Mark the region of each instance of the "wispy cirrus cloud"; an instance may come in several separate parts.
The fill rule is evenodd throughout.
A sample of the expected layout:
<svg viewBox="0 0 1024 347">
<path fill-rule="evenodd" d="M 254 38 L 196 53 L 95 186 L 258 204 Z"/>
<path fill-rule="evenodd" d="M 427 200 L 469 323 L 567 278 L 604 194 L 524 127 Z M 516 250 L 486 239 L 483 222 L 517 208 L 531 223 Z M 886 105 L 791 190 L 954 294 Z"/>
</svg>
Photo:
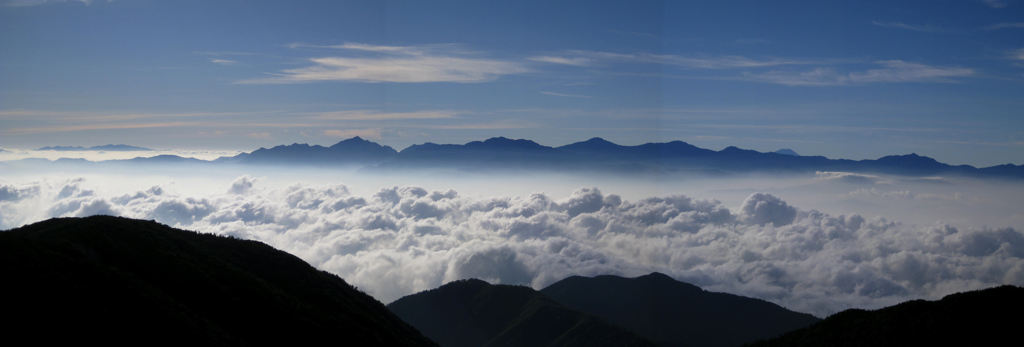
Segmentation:
<svg viewBox="0 0 1024 347">
<path fill-rule="evenodd" d="M 343 111 L 338 111 L 319 113 L 313 118 L 327 120 L 406 120 L 429 119 L 447 119 L 456 117 L 457 112 L 444 110 L 438 111 L 423 111 L 401 112 L 386 112 L 370 110 L 347 110 Z"/>
<path fill-rule="evenodd" d="M 599 63 L 638 63 L 666 65 L 692 69 L 729 69 L 766 67 L 788 65 L 797 65 L 814 64 L 812 61 L 778 58 L 769 58 L 759 59 L 735 55 L 711 56 L 689 56 L 669 54 L 657 54 L 644 52 L 628 53 L 622 53 L 598 51 L 570 50 L 558 55 L 535 56 L 528 59 L 535 61 L 565 65 L 584 66 Z"/>
<path fill-rule="evenodd" d="M 6 129 L 1 132 L 7 134 L 29 134 L 52 133 L 74 132 L 83 131 L 106 130 L 142 129 L 153 128 L 167 128 L 193 126 L 203 125 L 203 123 L 195 122 L 158 122 L 154 123 L 123 123 L 91 124 L 66 125 L 54 126 L 32 127 L 14 128 Z"/>
<path fill-rule="evenodd" d="M 917 63 L 907 62 L 900 60 L 886 60 L 876 62 L 881 68 L 866 70 L 868 71 L 850 73 L 850 80 L 855 83 L 892 82 L 951 82 L 952 78 L 972 76 L 974 73 L 973 69 L 958 67 L 949 67 L 933 66 Z"/>
<path fill-rule="evenodd" d="M 336 127 L 357 124 L 361 128 L 376 128 L 377 133 L 363 133 L 359 136 L 375 139 L 380 139 L 379 129 L 400 128 L 444 129 L 503 129 L 533 127 L 519 123 L 464 123 L 468 120 L 460 117 L 461 111 L 439 109 L 427 110 L 392 111 L 373 109 L 363 109 L 301 112 L 293 111 L 229 112 L 163 113 L 132 113 L 89 111 L 55 111 L 20 109 L 0 110 L 0 136 L 33 136 L 37 134 L 64 134 L 165 128 L 216 130 L 232 129 L 250 138 L 266 139 L 268 134 L 276 134 L 275 129 L 299 129 L 313 133 L 337 132 Z"/>
<path fill-rule="evenodd" d="M 737 39 L 734 41 L 738 44 L 749 45 L 758 45 L 769 44 L 773 42 L 770 40 L 758 38 L 740 38 L 742 39 Z"/>
<path fill-rule="evenodd" d="M 588 66 L 593 64 L 595 62 L 591 59 L 586 57 L 571 57 L 549 56 L 536 56 L 532 57 L 529 57 L 528 60 L 545 63 L 576 66 Z"/>
<path fill-rule="evenodd" d="M 232 65 L 237 63 L 237 61 L 228 59 L 213 58 L 215 59 L 210 59 L 210 62 L 215 64 L 224 65 Z"/>
<path fill-rule="evenodd" d="M 559 55 L 534 56 L 529 60 L 563 65 L 582 66 L 619 64 L 657 64 L 695 70 L 723 71 L 730 70 L 741 70 L 739 76 L 722 75 L 709 77 L 714 79 L 762 82 L 794 86 L 832 86 L 877 83 L 936 82 L 955 82 L 957 78 L 970 77 L 976 72 L 970 68 L 951 66 L 935 66 L 896 59 L 875 61 L 872 68 L 857 70 L 850 67 L 865 64 L 856 60 L 828 59 L 756 58 L 734 55 L 712 56 L 688 56 L 668 54 L 638 53 L 622 53 L 576 50 L 568 50 Z M 873 22 L 878 26 L 926 32 L 936 32 L 942 30 L 934 27 L 909 25 L 904 23 L 889 23 Z M 550 92 L 541 92 L 547 95 L 568 96 Z M 796 66 L 810 66 L 810 69 L 797 69 Z"/>
<path fill-rule="evenodd" d="M 0 120 L 17 120 L 50 121 L 70 122 L 74 121 L 87 122 L 118 121 L 127 120 L 150 119 L 167 119 L 213 117 L 225 117 L 245 115 L 245 113 L 235 112 L 198 112 L 178 113 L 146 112 L 128 112 L 72 111 L 38 110 L 29 109 L 9 109 L 5 110 L 0 110 Z"/>
<path fill-rule="evenodd" d="M 547 91 L 540 91 L 540 93 L 545 95 L 561 97 L 580 98 L 591 98 L 591 96 L 578 94 L 571 94 L 555 92 Z"/>
<path fill-rule="evenodd" d="M 1005 29 L 1020 28 L 1024 28 L 1024 22 L 1005 22 L 1001 23 L 997 23 L 985 27 L 986 30 L 996 30 Z"/>
<path fill-rule="evenodd" d="M 537 128 L 542 126 L 535 123 L 516 120 L 498 120 L 498 121 L 475 123 L 445 124 L 441 125 L 429 125 L 410 127 L 411 128 L 429 129 L 450 130 L 495 130 L 518 129 L 524 129 Z"/>
<path fill-rule="evenodd" d="M 929 32 L 933 33 L 942 31 L 941 29 L 933 26 L 925 25 L 919 25 L 909 24 L 901 22 L 887 22 L 873 21 L 872 24 L 876 26 L 887 28 L 892 28 L 901 29 L 920 32 Z"/>
<path fill-rule="evenodd" d="M 885 60 L 874 62 L 879 67 L 862 71 L 842 72 L 830 67 L 820 67 L 805 71 L 770 71 L 762 73 L 745 73 L 743 79 L 747 80 L 793 86 L 829 86 L 877 83 L 950 82 L 954 82 L 958 78 L 968 77 L 974 75 L 974 70 L 970 68 L 935 66 L 898 60 Z"/>
<path fill-rule="evenodd" d="M 93 2 L 93 0 L 7 0 L 2 3 L 3 6 L 12 7 L 26 7 L 43 5 L 61 3 L 66 3 L 73 2 L 80 3 L 86 5 L 91 5 Z M 105 2 L 111 2 L 114 0 L 107 0 Z"/>
<path fill-rule="evenodd" d="M 308 58 L 312 65 L 294 69 L 287 69 L 264 78 L 249 79 L 235 82 L 241 84 L 284 84 L 337 81 L 372 83 L 426 83 L 439 82 L 462 83 L 477 83 L 491 81 L 505 75 L 525 73 L 529 71 L 526 67 L 517 62 L 482 57 L 453 45 L 390 46 L 357 43 L 346 43 L 339 45 L 325 45 L 291 44 L 289 48 L 326 48 L 344 51 L 345 55 Z"/>
<path fill-rule="evenodd" d="M 332 49 L 342 49 L 362 51 L 373 52 L 400 53 L 407 54 L 420 54 L 429 49 L 441 47 L 451 47 L 454 45 L 445 45 L 441 44 L 416 46 L 399 46 L 377 45 L 358 43 L 344 43 L 336 45 L 323 45 L 311 44 L 299 42 L 287 44 L 286 47 L 294 49 L 303 48 Z"/>
<path fill-rule="evenodd" d="M 1005 0 L 981 0 L 983 3 L 992 8 L 1004 8 L 1008 6 L 1008 2 Z"/>
<path fill-rule="evenodd" d="M 332 129 L 324 130 L 324 135 L 336 137 L 341 138 L 361 137 L 370 139 L 377 140 L 381 139 L 381 129 L 374 128 L 372 129 Z"/>
<path fill-rule="evenodd" d="M 1019 48 L 1021 49 L 1010 50 L 1007 55 L 1007 59 L 1015 62 L 1012 64 L 1019 67 L 1024 66 L 1024 48 Z"/>
</svg>

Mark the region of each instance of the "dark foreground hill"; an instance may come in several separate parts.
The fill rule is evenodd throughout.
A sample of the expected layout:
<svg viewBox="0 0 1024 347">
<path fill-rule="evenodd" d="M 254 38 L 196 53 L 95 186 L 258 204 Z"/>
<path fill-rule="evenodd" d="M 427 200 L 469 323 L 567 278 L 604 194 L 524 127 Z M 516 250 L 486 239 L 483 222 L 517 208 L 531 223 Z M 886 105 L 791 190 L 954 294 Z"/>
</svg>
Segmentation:
<svg viewBox="0 0 1024 347">
<path fill-rule="evenodd" d="M 1020 329 L 1024 320 L 1024 287 L 1002 286 L 983 290 L 960 293 L 947 296 L 938 301 L 915 300 L 873 311 L 854 309 L 843 311 L 809 327 L 792 332 L 778 338 L 753 344 L 753 346 L 984 346 L 1017 345 L 1021 343 Z"/>
<path fill-rule="evenodd" d="M 492 285 L 480 280 L 471 279 L 452 282 L 438 288 L 404 297 L 388 305 L 391 310 L 435 341 L 446 347 L 493 346 L 648 346 L 653 344 L 625 330 L 611 325 L 595 317 L 566 308 L 527 286 Z"/>
<path fill-rule="evenodd" d="M 523 286 L 492 285 L 480 280 L 456 281 L 435 289 L 404 297 L 388 305 L 391 310 L 435 341 L 446 347 L 496 345 L 515 346 L 554 345 L 638 345 L 650 343 L 665 346 L 736 346 L 775 336 L 816 323 L 818 319 L 810 315 L 791 311 L 766 301 L 728 294 L 708 292 L 657 272 L 636 278 L 601 276 L 590 278 L 575 276 L 560 281 L 538 292 Z"/>
<path fill-rule="evenodd" d="M 553 284 L 541 290 L 543 294 L 570 308 L 600 317 L 612 323 L 635 332 L 661 345 L 668 346 L 736 346 L 758 340 L 777 336 L 816 323 L 818 319 L 808 314 L 795 312 L 763 300 L 723 293 L 709 292 L 658 272 L 635 278 L 626 278 L 615 276 L 582 277 L 573 276 Z"/>
<path fill-rule="evenodd" d="M 53 219 L 0 233 L 0 308 L 5 322 L 1 329 L 4 341 L 25 341 L 33 345 L 74 344 L 113 345 L 309 345 L 325 343 L 332 345 L 430 345 L 434 344 L 387 310 L 385 306 L 331 274 L 317 270 L 296 257 L 255 241 L 248 241 L 178 230 L 153 222 L 103 216 Z"/>
</svg>

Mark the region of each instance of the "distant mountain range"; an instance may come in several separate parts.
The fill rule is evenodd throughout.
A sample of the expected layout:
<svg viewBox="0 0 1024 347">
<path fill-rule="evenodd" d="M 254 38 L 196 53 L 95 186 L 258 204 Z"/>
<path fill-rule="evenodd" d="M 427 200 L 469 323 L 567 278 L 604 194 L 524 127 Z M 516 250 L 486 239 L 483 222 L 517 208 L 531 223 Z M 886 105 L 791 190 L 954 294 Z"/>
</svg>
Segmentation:
<svg viewBox="0 0 1024 347">
<path fill-rule="evenodd" d="M 0 306 L 6 319 L 2 329 L 6 341 L 25 341 L 35 345 L 144 345 L 171 346 L 245 345 L 306 346 L 324 343 L 359 346 L 431 346 L 435 345 L 376 301 L 332 274 L 317 270 L 300 259 L 262 243 L 174 229 L 155 222 L 105 216 L 82 218 L 59 218 L 0 232 L 0 273 L 4 278 L 0 290 Z"/>
<path fill-rule="evenodd" d="M 397 315 L 443 346 L 471 346 L 598 345 L 643 345 L 649 343 L 662 346 L 734 346 L 776 336 L 814 323 L 819 320 L 811 315 L 794 312 L 762 300 L 721 293 L 707 292 L 695 286 L 677 281 L 658 272 L 635 278 L 600 276 L 591 278 L 575 276 L 567 278 L 539 291 L 519 286 L 493 285 L 477 280 L 456 281 L 436 289 L 404 297 L 387 306 Z"/>
<path fill-rule="evenodd" d="M 107 161 L 111 163 L 198 163 L 256 165 L 293 165 L 326 167 L 337 166 L 355 166 L 373 170 L 392 170 L 416 168 L 439 168 L 475 171 L 544 170 L 577 172 L 644 173 L 690 172 L 712 174 L 748 173 L 754 172 L 783 173 L 829 171 L 894 174 L 911 176 L 954 175 L 978 177 L 1024 178 L 1024 165 L 1006 164 L 980 168 L 967 165 L 949 165 L 918 154 L 892 155 L 870 160 L 831 159 L 821 156 L 802 156 L 787 148 L 772 152 L 760 152 L 731 146 L 718 151 L 702 148 L 680 141 L 623 146 L 598 138 L 557 147 L 544 146 L 529 140 L 498 137 L 459 145 L 427 143 L 410 146 L 400 151 L 355 136 L 328 147 L 304 144 L 282 145 L 209 161 L 168 155 Z"/>
<path fill-rule="evenodd" d="M 947 174 L 974 176 L 1024 178 L 1024 165 L 1010 164 L 981 168 L 965 165 L 953 166 L 916 154 L 886 156 L 875 160 L 830 159 L 822 156 L 801 156 L 789 149 L 766 153 L 732 147 L 717 151 L 702 148 L 680 141 L 623 146 L 598 138 L 557 147 L 544 146 L 529 140 L 497 137 L 461 145 L 428 143 L 410 146 L 400 151 L 355 136 L 329 147 L 294 144 L 265 148 L 231 157 L 218 158 L 215 162 L 229 163 L 274 165 L 283 163 L 321 166 L 342 165 L 361 165 L 376 169 L 429 168 L 450 168 L 474 170 L 537 169 L 621 172 L 649 172 L 682 171 L 714 173 L 846 171 L 853 172 L 898 174 L 915 176 Z"/>
<path fill-rule="evenodd" d="M 269 148 L 261 148 L 249 153 L 242 153 L 232 157 L 224 157 L 216 159 L 215 162 L 228 163 L 254 164 L 296 164 L 319 165 L 358 164 L 377 164 L 395 158 L 399 152 L 390 147 L 381 145 L 358 137 L 354 137 L 337 143 L 329 147 L 314 145 L 302 144 L 282 145 Z"/>
<path fill-rule="evenodd" d="M 788 333 L 778 338 L 757 342 L 753 346 L 985 346 L 1015 345 L 1020 342 L 1021 314 L 1024 310 L 1024 288 L 1012 286 L 1001 286 L 982 290 L 953 294 L 936 301 L 915 300 L 873 311 L 854 309 L 843 311 L 811 326 Z"/>
<path fill-rule="evenodd" d="M 38 148 L 37 150 L 44 151 L 151 151 L 151 149 L 147 148 L 122 144 L 108 144 L 106 145 L 89 147 L 75 146 L 50 146 Z"/>
</svg>

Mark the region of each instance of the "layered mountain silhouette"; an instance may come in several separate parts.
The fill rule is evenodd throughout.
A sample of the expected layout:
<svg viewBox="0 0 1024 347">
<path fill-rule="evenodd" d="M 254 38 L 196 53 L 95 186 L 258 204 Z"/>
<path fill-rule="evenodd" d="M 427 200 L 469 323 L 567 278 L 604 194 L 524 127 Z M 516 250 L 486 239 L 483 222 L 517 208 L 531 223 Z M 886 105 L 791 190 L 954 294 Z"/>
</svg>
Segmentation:
<svg viewBox="0 0 1024 347">
<path fill-rule="evenodd" d="M 355 136 L 329 147 L 301 144 L 265 148 L 231 157 L 218 158 L 216 162 L 255 164 L 301 164 L 323 166 L 356 164 L 381 169 L 428 168 L 449 168 L 479 170 L 535 169 L 623 172 L 664 171 L 684 171 L 714 173 L 840 171 L 913 175 L 927 175 L 948 174 L 974 176 L 1024 178 L 1024 165 L 1008 164 L 983 168 L 966 165 L 953 166 L 916 154 L 886 156 L 875 160 L 830 159 L 822 156 L 800 156 L 794 151 L 785 149 L 774 152 L 760 152 L 731 146 L 719 151 L 702 148 L 680 141 L 624 146 L 596 137 L 588 140 L 557 147 L 545 146 L 529 140 L 498 137 L 461 144 L 442 144 L 428 143 L 410 146 L 400 151 Z"/>
<path fill-rule="evenodd" d="M 658 273 L 634 278 L 602 276 L 590 278 L 574 276 L 558 282 L 538 292 L 526 287 L 488 284 L 479 280 L 456 281 L 436 289 L 404 297 L 388 305 L 391 310 L 442 346 L 470 346 L 493 345 L 528 346 L 556 342 L 550 345 L 580 344 L 585 345 L 637 345 L 651 343 L 663 346 L 734 346 L 776 336 L 815 323 L 818 319 L 810 315 L 791 311 L 766 301 L 728 294 L 708 292 Z"/>
<path fill-rule="evenodd" d="M 651 343 L 636 335 L 593 316 L 569 309 L 529 287 L 505 285 L 492 285 L 480 280 L 470 279 L 452 282 L 438 288 L 404 297 L 388 305 L 393 312 L 442 346 L 453 347 L 488 346 L 654 346 Z"/>
<path fill-rule="evenodd" d="M 1006 164 L 981 168 L 965 165 L 949 165 L 919 154 L 892 155 L 870 160 L 831 159 L 821 156 L 802 156 L 791 150 L 783 149 L 773 152 L 761 152 L 730 146 L 718 151 L 702 148 L 680 141 L 624 146 L 599 138 L 595 138 L 558 147 L 545 146 L 529 140 L 498 137 L 461 144 L 443 144 L 427 143 L 410 146 L 400 151 L 355 136 L 330 146 L 302 144 L 281 145 L 208 161 L 171 155 L 107 161 L 111 163 L 132 164 L 140 163 L 161 164 L 187 163 L 200 164 L 335 166 L 353 166 L 370 170 L 437 169 L 451 169 L 475 171 L 543 170 L 576 172 L 639 173 L 689 172 L 713 174 L 765 172 L 770 173 L 813 173 L 817 171 L 835 171 L 894 174 L 911 176 L 954 175 L 975 177 L 1024 178 L 1024 165 Z"/>
<path fill-rule="evenodd" d="M 1002 286 L 983 290 L 953 294 L 936 301 L 915 300 L 873 311 L 853 309 L 837 313 L 814 325 L 788 333 L 778 338 L 758 342 L 752 346 L 985 346 L 1014 345 L 1020 342 L 1021 312 L 1024 312 L 1024 288 L 1012 286 Z"/>
<path fill-rule="evenodd" d="M 298 258 L 261 243 L 174 229 L 154 222 L 104 216 L 82 218 L 58 218 L 0 233 L 0 273 L 4 276 L 0 291 L 5 341 L 22 341 L 36 345 L 73 344 L 113 345 L 311 345 L 316 344 L 429 346 L 434 344 L 371 297 L 355 289 L 337 276 L 317 270 Z"/>
</svg>

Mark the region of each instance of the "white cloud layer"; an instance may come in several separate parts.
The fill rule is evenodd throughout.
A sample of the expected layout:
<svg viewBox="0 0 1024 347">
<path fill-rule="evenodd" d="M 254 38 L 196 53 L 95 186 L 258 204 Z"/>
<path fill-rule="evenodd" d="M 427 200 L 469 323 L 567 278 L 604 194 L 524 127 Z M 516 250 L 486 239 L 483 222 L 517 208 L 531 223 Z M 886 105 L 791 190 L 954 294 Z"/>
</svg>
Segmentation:
<svg viewBox="0 0 1024 347">
<path fill-rule="evenodd" d="M 760 59 L 732 55 L 724 56 L 689 56 L 670 54 L 658 54 L 642 52 L 629 53 L 577 50 L 568 50 L 559 55 L 534 56 L 527 59 L 533 61 L 553 64 L 577 66 L 587 66 L 599 63 L 642 63 L 667 65 L 690 69 L 727 69 L 750 68 L 790 65 L 805 65 L 813 62 L 799 60 L 778 58 Z"/>
<path fill-rule="evenodd" d="M 1024 285 L 1024 235 L 1016 229 L 992 227 L 960 228 L 944 224 L 915 225 L 854 214 L 836 215 L 794 207 L 776 195 L 757 193 L 749 195 L 736 210 L 715 201 L 676 195 L 630 200 L 592 188 L 579 189 L 567 197 L 537 194 L 490 197 L 466 197 L 453 190 L 433 191 L 411 186 L 383 188 L 373 194 L 357 195 L 344 185 L 297 185 L 272 187 L 253 177 L 242 176 L 213 194 L 184 196 L 160 185 L 127 193 L 106 193 L 88 179 L 26 183 L 0 182 L 0 228 L 8 228 L 55 216 L 118 215 L 156 220 L 177 227 L 262 241 L 294 254 L 327 271 L 333 272 L 384 302 L 457 279 L 475 277 L 493 282 L 525 284 L 540 288 L 570 275 L 619 274 L 633 276 L 657 270 L 712 290 L 764 298 L 796 310 L 824 315 L 851 307 L 879 307 L 911 298 L 932 298 L 953 292 L 1007 283 Z M 871 183 L 878 177 L 822 172 L 821 179 Z"/>
<path fill-rule="evenodd" d="M 529 71 L 520 63 L 478 57 L 449 45 L 405 46 L 386 46 L 355 43 L 347 43 L 342 45 L 322 46 L 295 44 L 288 46 L 294 48 L 328 48 L 353 53 L 346 56 L 333 56 L 310 58 L 311 66 L 284 70 L 267 78 L 251 79 L 237 82 L 243 84 L 280 84 L 328 81 L 413 83 L 443 82 L 473 83 L 490 81 L 504 75 L 523 73 Z M 358 53 L 371 54 L 367 56 Z"/>
<path fill-rule="evenodd" d="M 873 83 L 892 83 L 955 82 L 957 78 L 969 77 L 974 75 L 974 70 L 970 68 L 935 66 L 898 60 L 885 60 L 874 62 L 875 68 L 859 71 L 841 72 L 829 67 L 820 67 L 805 71 L 786 71 L 778 70 L 759 73 L 747 73 L 743 75 L 745 80 L 793 86 L 824 86 L 853 85 Z"/>
</svg>

